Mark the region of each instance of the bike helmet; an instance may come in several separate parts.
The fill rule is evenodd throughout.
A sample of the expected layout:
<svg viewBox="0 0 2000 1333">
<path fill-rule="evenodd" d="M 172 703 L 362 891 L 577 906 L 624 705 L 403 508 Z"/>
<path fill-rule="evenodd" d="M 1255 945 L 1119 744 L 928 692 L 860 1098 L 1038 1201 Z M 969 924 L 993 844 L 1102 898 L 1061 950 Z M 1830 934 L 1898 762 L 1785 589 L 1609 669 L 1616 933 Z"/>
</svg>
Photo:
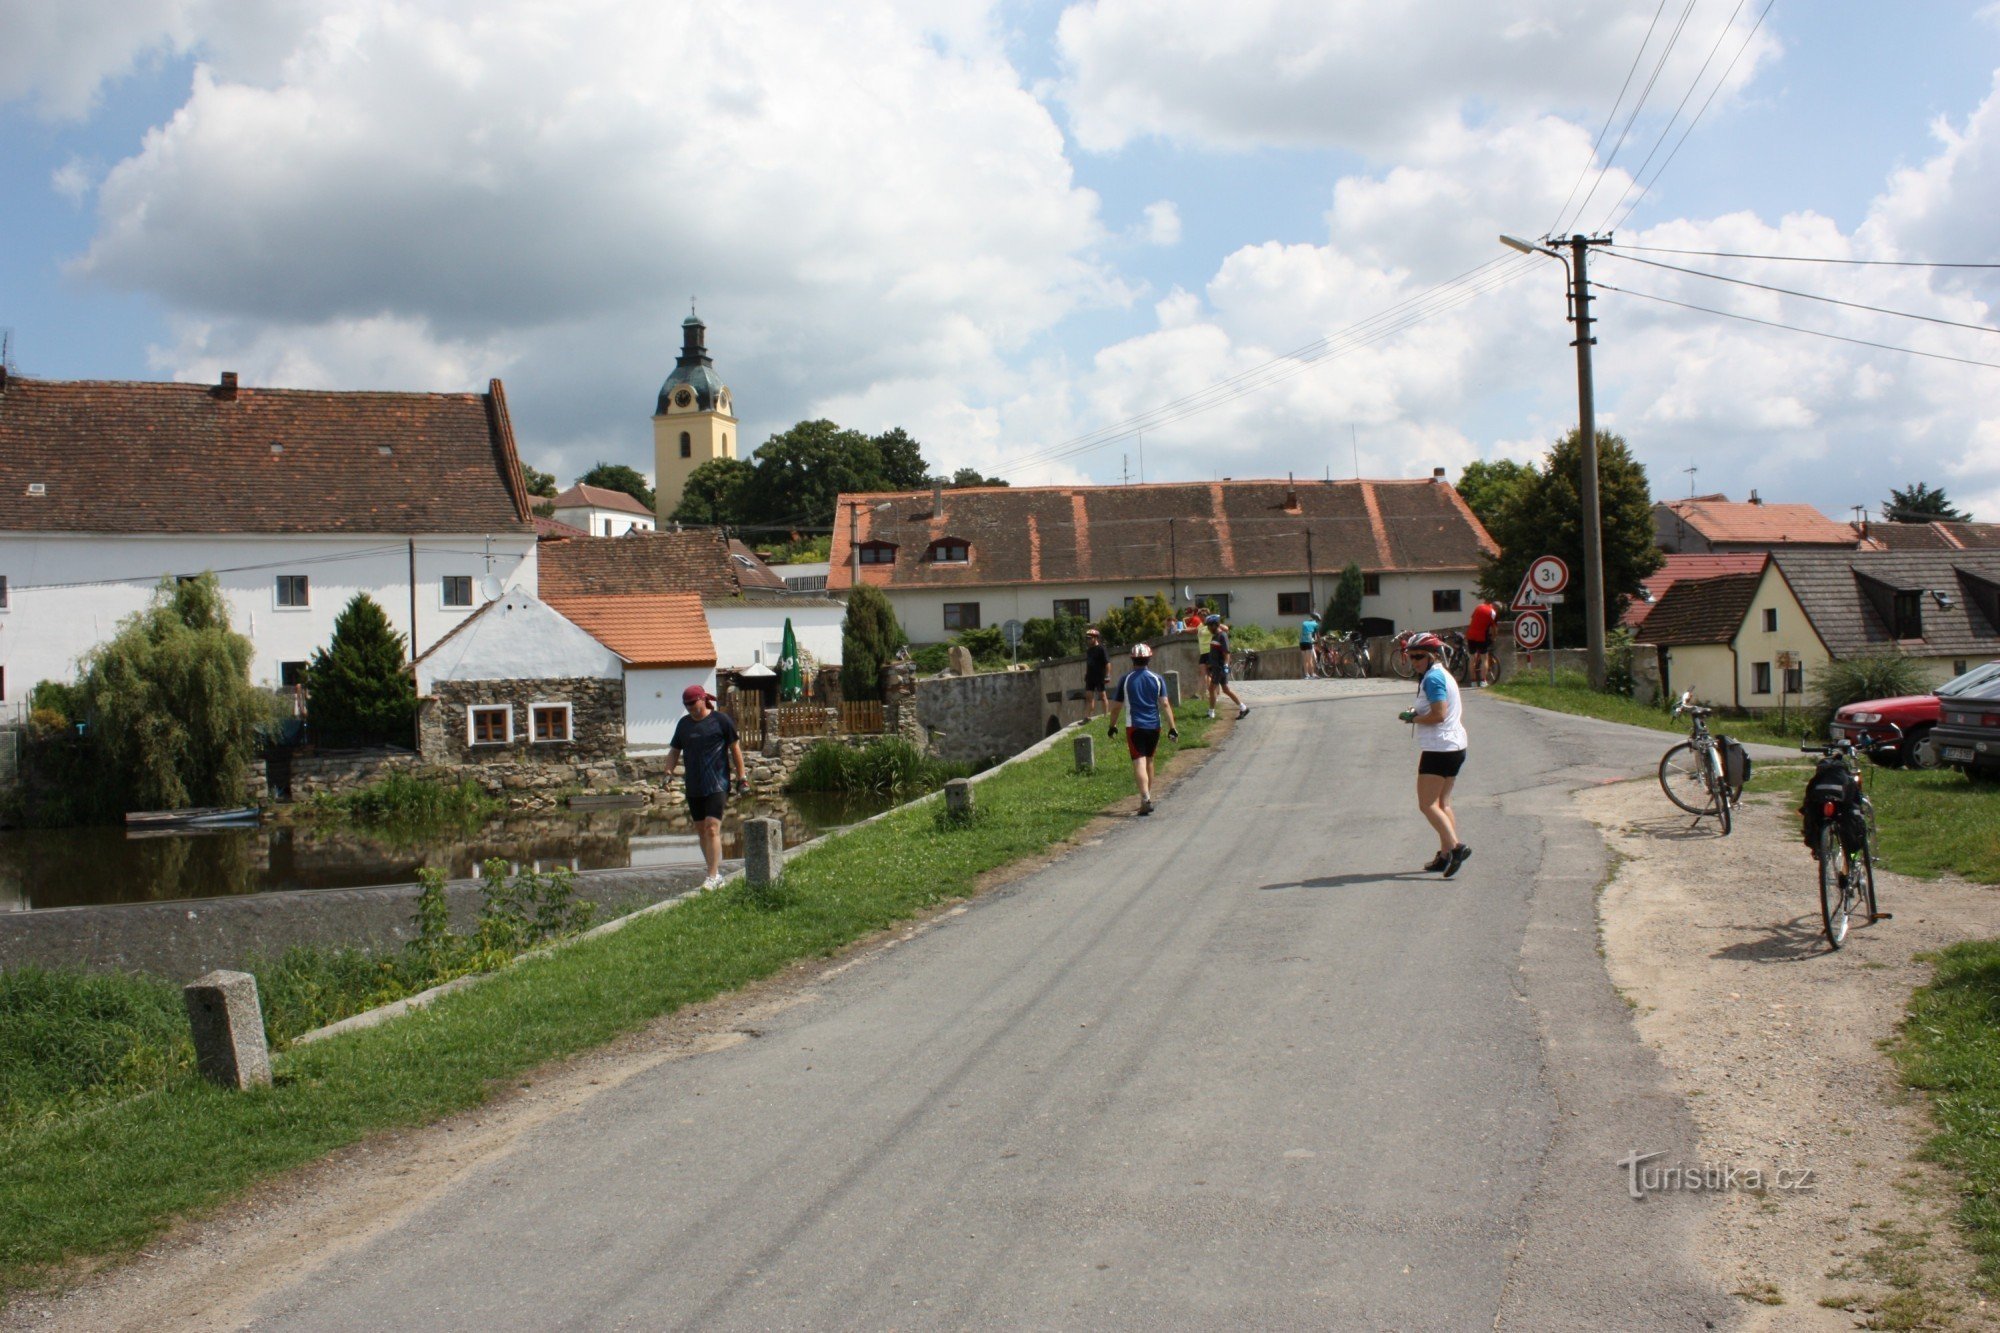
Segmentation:
<svg viewBox="0 0 2000 1333">
<path fill-rule="evenodd" d="M 1210 614 L 1204 617 L 1203 624 L 1212 627 L 1221 623 L 1221 617 L 1216 614 Z"/>
<path fill-rule="evenodd" d="M 1436 634 L 1426 632 L 1418 634 L 1409 640 L 1405 647 L 1405 653 L 1416 652 L 1423 652 L 1433 656 L 1442 656 L 1444 644 Z"/>
<path fill-rule="evenodd" d="M 1152 655 L 1152 648 L 1144 641 L 1133 644 L 1130 650 L 1130 656 L 1136 660 L 1149 660 Z"/>
</svg>

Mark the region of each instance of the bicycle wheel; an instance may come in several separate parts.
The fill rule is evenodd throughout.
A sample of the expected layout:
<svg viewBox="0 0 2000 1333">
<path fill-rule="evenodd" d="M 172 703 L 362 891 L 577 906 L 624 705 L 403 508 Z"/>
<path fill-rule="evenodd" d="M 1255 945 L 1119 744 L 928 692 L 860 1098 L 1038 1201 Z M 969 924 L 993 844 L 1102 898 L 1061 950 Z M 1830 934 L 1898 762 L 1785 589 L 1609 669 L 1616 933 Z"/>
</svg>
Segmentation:
<svg viewBox="0 0 2000 1333">
<path fill-rule="evenodd" d="M 1719 750 L 1711 747 L 1704 755 L 1704 777 L 1710 800 L 1710 807 L 1718 821 L 1720 836 L 1728 836 L 1732 826 L 1732 805 L 1729 788 L 1722 773 Z"/>
<path fill-rule="evenodd" d="M 1855 896 L 1857 910 L 1864 910 L 1871 924 L 1878 914 L 1878 907 L 1873 869 L 1875 840 L 1874 814 L 1871 802 L 1865 796 L 1860 799 L 1866 834 L 1855 865 L 1858 881 Z"/>
<path fill-rule="evenodd" d="M 1707 790 L 1703 755 L 1690 743 L 1684 741 L 1670 748 L 1663 757 L 1659 766 L 1659 780 L 1663 791 L 1674 804 L 1693 815 L 1706 814 L 1710 807 L 1710 798 Z"/>
<path fill-rule="evenodd" d="M 1851 896 L 1847 855 L 1833 823 L 1829 822 L 1823 826 L 1820 839 L 1819 884 L 1825 938 L 1833 949 L 1839 949 L 1845 940 L 1850 920 Z"/>
<path fill-rule="evenodd" d="M 1391 648 L 1391 663 L 1394 671 L 1399 678 L 1406 680 L 1414 679 L 1416 674 L 1414 666 L 1404 649 L 1406 644 L 1399 639 Z"/>
<path fill-rule="evenodd" d="M 1347 650 L 1342 653 L 1339 660 L 1339 674 L 1348 678 L 1363 678 L 1366 674 L 1366 665 L 1360 653 L 1354 650 Z"/>
<path fill-rule="evenodd" d="M 1486 684 L 1491 685 L 1496 685 L 1501 682 L 1503 673 L 1501 659 L 1497 652 L 1489 650 L 1484 659 Z"/>
</svg>

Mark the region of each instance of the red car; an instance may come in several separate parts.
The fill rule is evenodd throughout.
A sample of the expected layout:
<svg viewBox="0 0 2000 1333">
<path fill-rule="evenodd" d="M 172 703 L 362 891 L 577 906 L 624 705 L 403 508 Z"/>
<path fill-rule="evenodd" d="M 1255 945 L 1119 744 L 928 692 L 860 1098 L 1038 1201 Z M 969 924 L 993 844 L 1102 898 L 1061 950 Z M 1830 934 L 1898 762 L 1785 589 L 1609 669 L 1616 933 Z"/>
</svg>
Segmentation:
<svg viewBox="0 0 2000 1333">
<path fill-rule="evenodd" d="M 1828 727 L 1832 739 L 1890 738 L 1890 723 L 1902 730 L 1902 743 L 1873 752 L 1874 761 L 1894 767 L 1907 765 L 1925 770 L 1938 767 L 1943 760 L 1931 737 L 1932 728 L 1940 721 L 1942 700 L 1959 694 L 1992 695 L 2000 685 L 2000 661 L 1984 663 L 1943 684 L 1932 693 L 1857 702 L 1838 709 Z"/>
</svg>

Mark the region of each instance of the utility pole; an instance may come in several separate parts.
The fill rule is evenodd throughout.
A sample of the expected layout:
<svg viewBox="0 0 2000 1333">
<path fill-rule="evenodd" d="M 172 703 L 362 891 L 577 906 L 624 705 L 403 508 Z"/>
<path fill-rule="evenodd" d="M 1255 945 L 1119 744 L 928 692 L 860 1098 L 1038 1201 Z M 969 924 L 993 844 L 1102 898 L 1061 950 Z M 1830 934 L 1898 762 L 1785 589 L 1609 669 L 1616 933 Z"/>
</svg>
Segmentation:
<svg viewBox="0 0 2000 1333">
<path fill-rule="evenodd" d="M 1585 567 L 1585 611 L 1588 678 L 1593 689 L 1603 690 L 1606 680 L 1606 648 L 1605 597 L 1597 445 L 1594 416 L 1594 394 L 1591 349 L 1596 340 L 1590 334 L 1589 291 L 1587 280 L 1587 256 L 1590 245 L 1610 243 L 1610 237 L 1589 238 L 1579 233 L 1569 238 L 1573 261 L 1573 317 L 1575 321 L 1582 467 L 1581 489 Z"/>
</svg>

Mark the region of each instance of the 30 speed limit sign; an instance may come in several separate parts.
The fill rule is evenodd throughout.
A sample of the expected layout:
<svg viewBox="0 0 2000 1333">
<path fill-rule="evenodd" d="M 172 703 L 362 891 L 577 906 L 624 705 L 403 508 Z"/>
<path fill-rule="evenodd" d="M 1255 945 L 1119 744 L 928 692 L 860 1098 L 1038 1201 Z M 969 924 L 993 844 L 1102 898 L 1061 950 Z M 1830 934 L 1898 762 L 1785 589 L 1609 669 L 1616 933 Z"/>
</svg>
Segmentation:
<svg viewBox="0 0 2000 1333">
<path fill-rule="evenodd" d="M 1518 614 L 1514 622 L 1513 633 L 1517 647 L 1524 651 L 1534 651 L 1544 646 L 1549 640 L 1549 624 L 1545 613 L 1538 611 L 1526 611 Z"/>
</svg>

